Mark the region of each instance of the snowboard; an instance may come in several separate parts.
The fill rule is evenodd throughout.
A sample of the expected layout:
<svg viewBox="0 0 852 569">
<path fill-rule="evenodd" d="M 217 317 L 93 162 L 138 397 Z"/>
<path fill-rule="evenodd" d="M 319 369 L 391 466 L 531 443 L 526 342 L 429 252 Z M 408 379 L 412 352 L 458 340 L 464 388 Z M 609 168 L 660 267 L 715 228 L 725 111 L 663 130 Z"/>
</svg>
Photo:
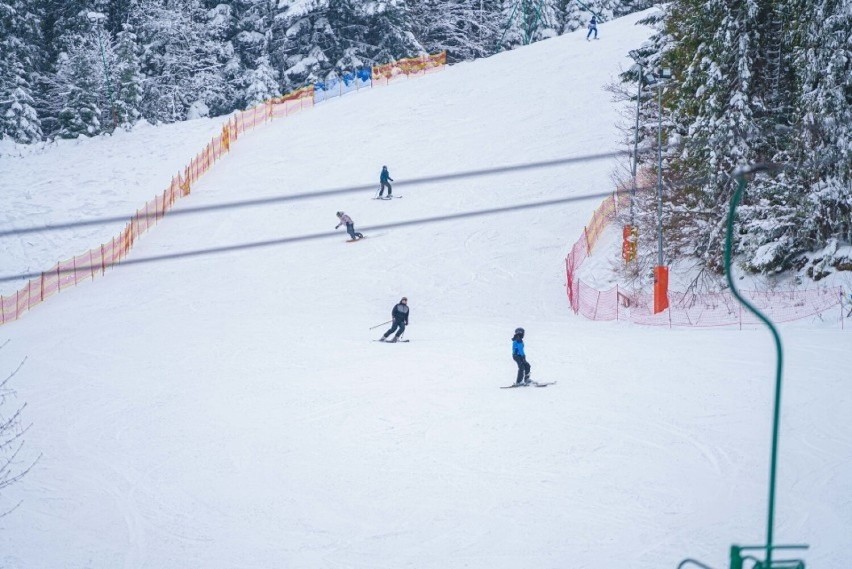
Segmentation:
<svg viewBox="0 0 852 569">
<path fill-rule="evenodd" d="M 500 389 L 509 389 L 521 387 L 546 387 L 552 385 L 556 383 L 556 381 L 550 382 L 536 382 L 534 381 L 529 384 L 519 384 L 515 383 L 507 386 L 501 386 Z"/>
</svg>

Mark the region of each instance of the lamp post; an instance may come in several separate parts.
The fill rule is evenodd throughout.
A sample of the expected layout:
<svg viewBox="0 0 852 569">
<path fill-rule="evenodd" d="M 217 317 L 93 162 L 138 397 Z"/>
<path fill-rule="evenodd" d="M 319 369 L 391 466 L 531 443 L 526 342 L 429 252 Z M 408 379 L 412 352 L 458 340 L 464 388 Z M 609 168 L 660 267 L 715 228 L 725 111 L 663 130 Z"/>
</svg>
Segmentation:
<svg viewBox="0 0 852 569">
<path fill-rule="evenodd" d="M 655 280 L 654 287 L 654 314 L 659 313 L 669 307 L 667 291 L 668 283 L 668 269 L 663 263 L 662 211 L 662 90 L 665 81 L 671 77 L 671 70 L 663 67 L 656 79 L 656 85 L 658 93 L 658 155 L 657 208 L 658 257 L 658 263 L 654 271 Z"/>
</svg>

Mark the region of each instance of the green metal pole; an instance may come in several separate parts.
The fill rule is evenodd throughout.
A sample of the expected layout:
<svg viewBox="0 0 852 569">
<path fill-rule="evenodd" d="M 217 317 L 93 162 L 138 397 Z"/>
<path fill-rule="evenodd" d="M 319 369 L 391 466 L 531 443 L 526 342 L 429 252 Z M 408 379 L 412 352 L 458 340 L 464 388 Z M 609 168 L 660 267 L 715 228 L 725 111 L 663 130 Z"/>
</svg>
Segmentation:
<svg viewBox="0 0 852 569">
<path fill-rule="evenodd" d="M 771 567 L 772 563 L 773 539 L 773 532 L 775 509 L 776 477 L 779 432 L 783 360 L 783 350 L 779 333 L 771 321 L 741 295 L 736 287 L 731 270 L 731 265 L 733 234 L 733 227 L 736 210 L 742 198 L 746 183 L 744 177 L 746 173 L 765 169 L 765 167 L 756 167 L 747 171 L 743 170 L 735 172 L 734 176 L 737 180 L 737 187 L 731 199 L 727 222 L 726 239 L 724 261 L 727 281 L 733 295 L 741 303 L 770 329 L 775 343 L 776 351 L 776 372 L 773 423 L 770 465 L 769 492 L 767 526 L 766 567 Z"/>
</svg>

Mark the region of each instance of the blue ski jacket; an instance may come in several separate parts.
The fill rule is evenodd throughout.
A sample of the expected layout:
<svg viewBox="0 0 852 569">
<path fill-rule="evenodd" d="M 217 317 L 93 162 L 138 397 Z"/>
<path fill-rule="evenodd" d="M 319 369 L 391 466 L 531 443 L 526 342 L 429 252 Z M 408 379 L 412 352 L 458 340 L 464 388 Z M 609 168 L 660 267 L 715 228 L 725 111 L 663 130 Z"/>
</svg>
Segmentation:
<svg viewBox="0 0 852 569">
<path fill-rule="evenodd" d="M 517 356 L 525 357 L 524 346 L 523 340 L 513 338 L 512 349 L 512 355 L 514 356 L 519 355 Z"/>
<path fill-rule="evenodd" d="M 393 181 L 392 177 L 391 179 L 389 173 L 390 172 L 386 169 L 388 168 L 383 168 L 383 169 L 380 176 L 380 181 L 382 182 Z"/>
</svg>

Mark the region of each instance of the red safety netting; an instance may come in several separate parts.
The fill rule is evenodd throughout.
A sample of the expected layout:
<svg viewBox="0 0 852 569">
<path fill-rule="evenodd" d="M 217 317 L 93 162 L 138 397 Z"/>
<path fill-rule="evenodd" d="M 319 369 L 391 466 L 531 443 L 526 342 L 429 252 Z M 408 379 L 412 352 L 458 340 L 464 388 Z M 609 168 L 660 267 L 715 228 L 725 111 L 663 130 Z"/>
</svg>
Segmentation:
<svg viewBox="0 0 852 569">
<path fill-rule="evenodd" d="M 148 202 L 134 215 L 120 234 L 105 243 L 71 259 L 61 262 L 27 282 L 25 286 L 13 294 L 0 297 L 0 324 L 16 320 L 24 313 L 50 296 L 83 280 L 93 279 L 126 257 L 137 239 L 160 220 L 179 198 L 190 195 L 192 186 L 220 158 L 230 150 L 230 145 L 245 132 L 273 119 L 288 116 L 313 106 L 314 89 L 313 85 L 265 102 L 245 111 L 236 113 L 223 125 L 221 134 L 213 138 L 209 144 L 191 160 L 184 170 L 173 178 L 168 188 Z M 446 65 L 446 52 L 434 55 L 402 60 L 381 67 L 378 75 L 386 79 L 400 75 L 419 75 Z M 375 67 L 372 76 L 378 76 Z"/>
<path fill-rule="evenodd" d="M 565 259 L 567 280 L 566 290 L 571 310 L 589 319 L 602 321 L 623 320 L 645 325 L 706 327 L 723 326 L 753 326 L 761 322 L 744 307 L 728 292 L 692 294 L 669 291 L 669 309 L 653 315 L 653 292 L 630 291 L 617 287 L 601 291 L 579 279 L 577 273 L 581 265 L 590 254 L 603 230 L 615 218 L 620 196 L 616 193 L 604 200 L 594 213 L 590 222 Z M 787 322 L 815 316 L 836 309 L 843 326 L 842 306 L 843 290 L 839 287 L 825 287 L 817 289 L 778 291 L 743 291 L 741 295 L 774 322 Z"/>
</svg>

